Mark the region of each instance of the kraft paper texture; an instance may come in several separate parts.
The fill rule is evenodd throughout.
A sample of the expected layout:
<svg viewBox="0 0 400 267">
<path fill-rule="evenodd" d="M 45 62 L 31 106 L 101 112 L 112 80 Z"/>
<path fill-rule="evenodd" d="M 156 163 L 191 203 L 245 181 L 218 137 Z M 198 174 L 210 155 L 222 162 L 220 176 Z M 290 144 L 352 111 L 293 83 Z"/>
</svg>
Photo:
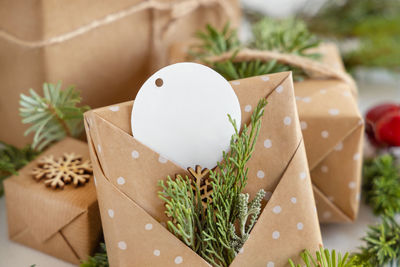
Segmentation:
<svg viewBox="0 0 400 267">
<path fill-rule="evenodd" d="M 184 40 L 209 23 L 221 28 L 228 20 L 235 24 L 240 20 L 239 0 L 121 0 L 105 1 L 89 0 L 71 1 L 61 0 L 57 1 L 51 0 L 22 1 L 4 0 L 0 2 L 0 75 L 2 96 L 0 102 L 1 125 L 7 125 L 7 131 L 0 131 L 0 140 L 21 147 L 25 144 L 31 142 L 32 134 L 24 138 L 23 133 L 28 127 L 22 124 L 18 113 L 20 93 L 27 94 L 30 87 L 41 93 L 43 82 L 55 83 L 62 80 L 64 86 L 71 85 L 82 91 L 83 103 L 95 108 L 133 99 L 143 82 L 159 67 L 166 64 L 166 49 L 172 41 Z"/>
<path fill-rule="evenodd" d="M 302 134 L 300 128 L 294 94 L 291 73 L 286 72 L 235 81 L 231 83 L 238 97 L 242 110 L 242 122 L 248 124 L 253 109 L 261 98 L 266 97 L 268 102 L 254 153 L 248 164 L 249 170 L 249 181 L 245 189 L 252 197 L 262 187 L 267 193 L 262 213 L 243 249 L 243 253 L 238 254 L 231 266 L 288 266 L 288 259 L 299 260 L 299 253 L 305 249 L 315 250 L 322 243 Z M 210 265 L 165 228 L 166 218 L 164 204 L 156 194 L 160 189 L 157 185 L 158 181 L 176 173 L 187 174 L 186 170 L 175 165 L 139 142 L 132 135 L 130 121 L 132 107 L 135 103 L 132 101 L 102 108 L 85 113 L 85 123 L 94 171 L 100 210 L 109 259 L 111 266 L 202 266 Z"/>
<path fill-rule="evenodd" d="M 297 106 L 307 154 L 320 222 L 324 223 L 343 222 L 350 222 L 355 220 L 357 216 L 361 191 L 362 150 L 364 126 L 357 104 L 355 83 L 352 81 L 318 77 L 294 83 Z M 324 44 L 312 52 L 319 52 L 323 56 L 321 62 L 325 69 L 333 73 L 342 73 L 344 77 L 349 78 L 345 72 L 339 51 L 333 44 Z M 170 63 L 188 61 L 187 54 L 188 48 L 193 41 L 185 43 L 178 43 L 171 46 L 170 51 Z M 311 66 L 305 70 L 312 70 Z M 250 87 L 249 93 L 253 92 Z"/>
<path fill-rule="evenodd" d="M 101 238 L 101 224 L 94 183 L 92 178 L 83 186 L 76 188 L 72 185 L 66 185 L 63 190 L 54 190 L 45 186 L 43 181 L 38 182 L 32 178 L 31 172 L 38 164 L 36 159 L 20 170 L 18 176 L 13 176 L 4 181 L 8 224 L 9 238 L 14 241 L 38 250 L 66 261 L 78 264 L 94 252 Z M 38 157 L 53 155 L 57 158 L 64 154 L 73 152 L 82 156 L 84 161 L 90 158 L 87 144 L 71 138 L 66 138 L 48 149 Z"/>
</svg>

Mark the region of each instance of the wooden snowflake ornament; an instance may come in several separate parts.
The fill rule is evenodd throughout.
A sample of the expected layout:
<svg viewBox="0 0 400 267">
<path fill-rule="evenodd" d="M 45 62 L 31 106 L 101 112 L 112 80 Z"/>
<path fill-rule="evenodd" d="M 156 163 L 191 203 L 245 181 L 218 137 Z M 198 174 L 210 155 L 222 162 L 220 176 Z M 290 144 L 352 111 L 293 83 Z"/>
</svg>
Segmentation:
<svg viewBox="0 0 400 267">
<path fill-rule="evenodd" d="M 196 165 L 195 169 L 189 167 L 188 170 L 192 177 L 191 177 L 193 182 L 192 187 L 192 188 L 196 193 L 196 184 L 199 189 L 203 207 L 206 208 L 207 206 L 207 202 L 210 203 L 212 202 L 212 186 L 210 180 L 208 176 L 210 170 L 206 168 L 202 169 L 202 167 L 198 165 Z"/>
<path fill-rule="evenodd" d="M 81 184 L 85 184 L 90 179 L 92 172 L 92 168 L 91 164 L 89 160 L 85 161 L 82 160 L 82 157 L 73 153 L 66 153 L 61 157 L 55 160 L 53 155 L 42 157 L 44 158 L 39 159 L 37 168 L 33 169 L 32 173 L 34 178 L 37 180 L 45 179 L 44 184 L 54 189 L 59 188 L 63 189 L 64 185 L 68 184 L 72 182 L 76 187 Z"/>
</svg>

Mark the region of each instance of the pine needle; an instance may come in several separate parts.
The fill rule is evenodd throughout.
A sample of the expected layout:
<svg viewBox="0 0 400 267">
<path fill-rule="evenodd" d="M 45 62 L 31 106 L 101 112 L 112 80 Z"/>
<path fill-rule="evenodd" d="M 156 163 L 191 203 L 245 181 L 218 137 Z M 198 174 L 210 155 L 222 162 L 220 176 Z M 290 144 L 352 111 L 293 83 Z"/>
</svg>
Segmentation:
<svg viewBox="0 0 400 267">
<path fill-rule="evenodd" d="M 219 31 L 208 24 L 205 31 L 197 34 L 200 44 L 191 47 L 189 54 L 192 58 L 199 60 L 208 65 L 218 72 L 228 80 L 233 80 L 273 73 L 287 71 L 293 71 L 294 80 L 302 80 L 307 76 L 301 69 L 284 64 L 279 63 L 274 60 L 263 62 L 259 60 L 236 62 L 235 58 L 238 51 L 247 46 L 239 42 L 236 30 L 231 29 L 227 23 L 223 30 Z M 265 18 L 253 25 L 253 39 L 248 47 L 261 50 L 268 50 L 294 54 L 315 59 L 319 58 L 320 54 L 312 54 L 307 52 L 308 49 L 316 47 L 320 44 L 317 38 L 308 31 L 306 26 L 302 21 L 290 19 L 279 21 Z M 209 62 L 206 57 L 220 55 L 226 52 L 233 52 L 232 58 L 221 62 Z"/>
<path fill-rule="evenodd" d="M 72 85 L 61 91 L 61 81 L 55 85 L 48 83 L 44 83 L 43 88 L 44 97 L 40 96 L 33 89 L 29 89 L 30 95 L 20 94 L 20 114 L 23 119 L 22 122 L 31 125 L 25 133 L 25 135 L 32 133 L 34 134 L 32 147 L 40 151 L 52 143 L 62 139 L 67 136 L 78 137 L 83 131 L 83 113 L 90 108 L 86 106 L 77 107 L 81 100 L 79 91 L 75 90 Z"/>
<path fill-rule="evenodd" d="M 364 165 L 364 173 L 363 171 L 364 181 L 363 187 L 366 197 L 366 201 L 372 208 L 376 215 L 386 215 L 391 217 L 400 212 L 400 170 L 392 156 L 388 154 L 377 157 L 374 160 L 366 161 Z"/>
</svg>

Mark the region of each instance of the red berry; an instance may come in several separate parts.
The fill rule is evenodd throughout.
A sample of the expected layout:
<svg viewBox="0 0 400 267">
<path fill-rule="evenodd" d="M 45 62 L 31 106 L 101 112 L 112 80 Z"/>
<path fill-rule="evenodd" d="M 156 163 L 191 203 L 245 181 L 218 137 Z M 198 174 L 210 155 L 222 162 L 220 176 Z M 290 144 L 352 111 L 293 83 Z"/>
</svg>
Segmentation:
<svg viewBox="0 0 400 267">
<path fill-rule="evenodd" d="M 387 113 L 380 118 L 377 122 L 375 126 L 375 136 L 378 141 L 387 145 L 392 146 L 400 146 L 400 110 L 396 110 L 398 111 L 392 111 Z"/>
<path fill-rule="evenodd" d="M 372 144 L 377 146 L 382 145 L 388 145 L 384 141 L 377 137 L 377 132 L 380 130 L 378 130 L 376 125 L 381 118 L 392 112 L 400 111 L 400 105 L 399 105 L 392 103 L 384 103 L 386 104 L 381 104 L 374 107 L 369 110 L 366 115 L 366 122 L 365 126 L 366 126 L 365 130 L 369 139 Z M 382 134 L 385 135 L 386 137 L 386 134 Z"/>
<path fill-rule="evenodd" d="M 395 104 L 391 103 L 384 103 L 386 104 L 381 104 L 374 107 L 370 109 L 366 115 L 366 119 L 368 123 L 374 123 L 376 122 L 383 116 L 387 113 L 392 111 L 396 111 L 400 110 L 400 105 Z"/>
</svg>

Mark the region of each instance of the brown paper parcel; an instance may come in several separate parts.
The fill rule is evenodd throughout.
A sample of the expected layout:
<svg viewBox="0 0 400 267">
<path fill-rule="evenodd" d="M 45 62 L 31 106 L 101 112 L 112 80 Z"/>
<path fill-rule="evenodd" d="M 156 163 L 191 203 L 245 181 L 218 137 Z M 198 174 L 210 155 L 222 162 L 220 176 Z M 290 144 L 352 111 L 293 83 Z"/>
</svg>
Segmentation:
<svg viewBox="0 0 400 267">
<path fill-rule="evenodd" d="M 139 142 L 132 137 L 130 121 L 133 101 L 113 106 L 90 111 L 85 114 L 85 121 L 96 183 L 100 210 L 109 259 L 111 266 L 175 266 L 178 262 L 184 266 L 208 266 L 210 265 L 165 228 L 166 216 L 163 202 L 156 195 L 160 189 L 157 185 L 158 181 L 176 173 L 187 174 L 185 170 L 175 165 Z M 298 261 L 300 252 L 304 249 L 316 250 L 321 243 L 321 238 L 304 146 L 297 113 L 291 73 L 286 72 L 272 75 L 239 80 L 231 83 L 239 99 L 242 110 L 242 122 L 249 124 L 252 109 L 262 97 L 266 97 L 268 101 L 262 123 L 262 127 L 253 156 L 249 162 L 249 180 L 245 191 L 250 193 L 252 197 L 261 187 L 268 192 L 267 202 L 263 211 L 241 253 L 233 261 L 232 266 L 265 266 L 269 263 L 279 266 L 287 266 L 289 257 Z"/>
<path fill-rule="evenodd" d="M 363 134 L 364 127 L 356 99 L 357 91 L 355 81 L 345 72 L 338 48 L 332 44 L 323 44 L 316 50 L 323 55 L 321 63 L 298 56 L 289 55 L 268 51 L 246 50 L 236 56 L 236 60 L 251 60 L 258 59 L 267 60 L 272 58 L 282 62 L 297 66 L 304 69 L 313 77 L 304 81 L 294 83 L 298 111 L 305 143 L 319 218 L 320 222 L 350 222 L 355 220 L 357 216 L 360 196 Z M 187 61 L 187 50 L 190 45 L 188 42 L 172 45 L 170 53 L 170 63 Z M 228 59 L 228 54 L 221 56 Z"/>
<path fill-rule="evenodd" d="M 91 178 L 85 185 L 76 188 L 72 185 L 66 185 L 63 190 L 59 189 L 54 190 L 45 186 L 43 181 L 38 182 L 32 178 L 31 172 L 37 165 L 36 159 L 19 171 L 19 175 L 9 178 L 4 181 L 6 201 L 9 237 L 12 240 L 61 259 L 77 264 L 93 253 L 101 237 L 101 224 L 94 183 Z M 57 158 L 66 153 L 74 153 L 82 156 L 84 161 L 90 158 L 87 143 L 70 138 L 66 138 L 48 149 L 37 158 L 52 155 Z"/>
<path fill-rule="evenodd" d="M 61 80 L 65 86 L 73 84 L 82 92 L 83 102 L 94 108 L 134 99 L 137 91 L 150 74 L 166 63 L 166 50 L 171 42 L 182 41 L 209 23 L 221 28 L 228 20 L 237 25 L 240 15 L 239 0 L 117 0 L 109 1 L 87 0 L 73 1 L 61 0 L 57 1 L 51 0 L 22 1 L 4 0 L 0 2 L 0 75 L 2 95 L 0 99 L 0 125 L 7 125 L 8 131 L 0 131 L 0 140 L 19 146 L 31 141 L 31 136 L 24 137 L 23 132 L 27 127 L 22 124 L 18 112 L 19 94 L 28 92 L 29 87 L 40 91 L 44 82 L 56 83 Z"/>
</svg>

